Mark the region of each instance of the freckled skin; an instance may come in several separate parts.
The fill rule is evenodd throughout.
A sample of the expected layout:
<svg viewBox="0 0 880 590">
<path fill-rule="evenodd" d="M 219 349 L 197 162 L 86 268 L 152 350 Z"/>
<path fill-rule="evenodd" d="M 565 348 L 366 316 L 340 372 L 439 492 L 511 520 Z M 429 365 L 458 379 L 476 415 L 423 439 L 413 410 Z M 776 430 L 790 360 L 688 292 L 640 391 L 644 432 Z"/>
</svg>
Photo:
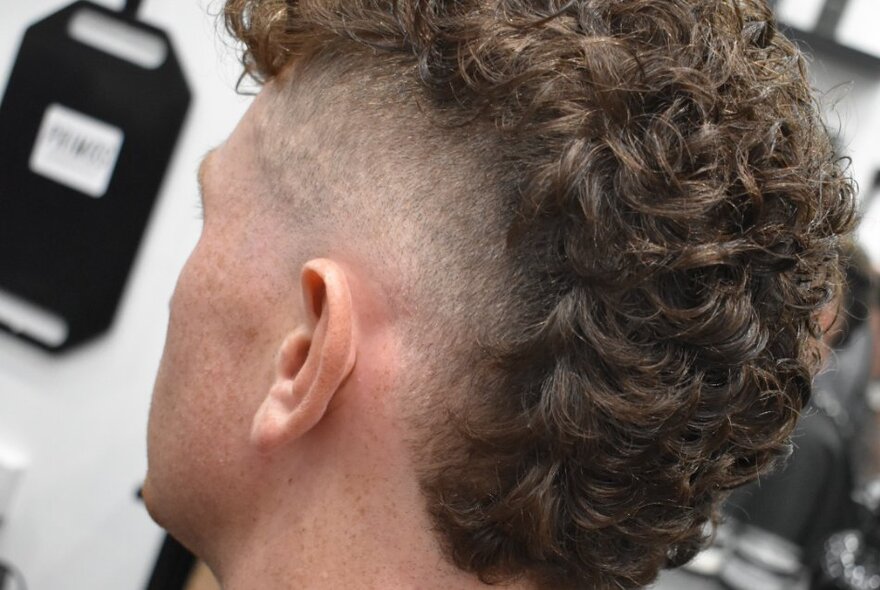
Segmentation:
<svg viewBox="0 0 880 590">
<path fill-rule="evenodd" d="M 486 586 L 445 561 L 433 533 L 410 459 L 395 375 L 411 369 L 403 366 L 394 322 L 375 271 L 363 257 L 365 249 L 346 250 L 346 236 L 324 241 L 340 245 L 338 249 L 321 253 L 351 292 L 345 307 L 357 356 L 350 374 L 332 391 L 326 409 L 314 424 L 263 449 L 255 441 L 263 406 L 279 390 L 279 372 L 291 371 L 294 384 L 317 354 L 334 355 L 334 338 L 321 339 L 319 328 L 331 312 L 312 322 L 304 302 L 307 288 L 301 283 L 301 270 L 311 262 L 306 254 L 311 238 L 332 236 L 332 228 L 304 226 L 282 216 L 273 199 L 283 186 L 265 175 L 255 157 L 267 106 L 276 90 L 268 84 L 230 138 L 207 159 L 203 171 L 205 222 L 202 236 L 180 276 L 171 305 L 171 317 L 164 354 L 155 386 L 148 431 L 148 472 L 144 488 L 145 503 L 154 519 L 206 561 L 226 590 L 298 588 L 320 589 L 479 588 Z M 288 355 L 283 343 L 300 329 L 313 335 L 301 358 Z M 295 417 L 300 399 L 295 395 L 281 402 Z M 316 364 L 319 375 L 328 365 Z"/>
<path fill-rule="evenodd" d="M 151 408 L 149 435 L 149 470 L 144 492 L 147 505 L 158 522 L 233 518 L 226 508 L 227 496 L 237 492 L 223 473 L 230 468 L 245 473 L 253 459 L 245 452 L 251 415 L 271 382 L 273 353 L 287 326 L 277 323 L 276 308 L 292 303 L 280 293 L 287 280 L 280 254 L 269 246 L 272 225 L 248 207 L 248 196 L 260 182 L 248 164 L 248 150 L 243 146 L 250 137 L 246 120 L 241 127 L 245 132 L 231 138 L 207 160 L 204 171 L 206 220 L 203 233 L 181 274 L 172 300 L 170 325 Z M 188 525 L 181 530 L 199 530 Z M 198 480 L 200 487 L 189 484 Z"/>
</svg>

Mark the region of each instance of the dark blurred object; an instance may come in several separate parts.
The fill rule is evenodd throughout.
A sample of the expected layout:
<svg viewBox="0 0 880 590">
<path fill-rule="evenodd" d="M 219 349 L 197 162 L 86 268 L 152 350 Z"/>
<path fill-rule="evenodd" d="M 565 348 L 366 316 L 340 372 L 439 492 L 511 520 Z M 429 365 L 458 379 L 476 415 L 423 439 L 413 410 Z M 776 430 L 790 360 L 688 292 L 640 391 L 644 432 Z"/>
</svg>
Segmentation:
<svg viewBox="0 0 880 590">
<path fill-rule="evenodd" d="M 798 546 L 806 563 L 813 571 L 817 571 L 822 554 L 824 541 L 835 532 L 856 526 L 858 522 L 858 510 L 851 497 L 853 489 L 853 478 L 847 449 L 832 419 L 819 410 L 812 408 L 809 414 L 800 420 L 793 436 L 794 453 L 780 470 L 759 479 L 756 483 L 737 490 L 732 494 L 725 508 L 726 513 L 736 519 L 752 525 Z"/>
<path fill-rule="evenodd" d="M 158 556 L 146 590 L 183 590 L 197 562 L 195 557 L 186 548 L 170 535 L 166 535 Z"/>
<path fill-rule="evenodd" d="M 801 551 L 798 546 L 772 533 L 729 519 L 718 528 L 710 546 L 689 563 L 677 570 L 663 573 L 650 590 L 808 590 L 811 575 L 803 565 Z"/>
<path fill-rule="evenodd" d="M 800 548 L 782 538 L 755 527 L 742 525 L 731 542 L 732 547 L 729 556 L 718 576 L 726 587 L 732 590 L 807 590 L 811 577 L 802 563 Z"/>
<path fill-rule="evenodd" d="M 846 286 L 841 296 L 840 309 L 837 320 L 830 331 L 828 342 L 832 349 L 825 368 L 814 380 L 814 404 L 835 423 L 846 447 L 852 469 L 855 489 L 867 485 L 871 478 L 876 415 L 869 402 L 867 393 L 872 374 L 876 351 L 876 334 L 870 316 L 879 312 L 877 301 L 880 296 L 876 275 L 865 252 L 858 245 L 847 248 Z"/>
<path fill-rule="evenodd" d="M 27 590 L 28 587 L 21 571 L 19 570 L 11 564 L 0 561 L 0 590 Z"/>
<path fill-rule="evenodd" d="M 880 590 L 880 553 L 875 549 L 877 539 L 870 543 L 860 531 L 851 530 L 836 534 L 829 539 L 827 543 L 823 564 L 824 579 L 816 586 L 817 590 Z"/>
<path fill-rule="evenodd" d="M 190 103 L 190 92 L 169 39 L 162 31 L 89 2 L 78 2 L 31 26 L 24 36 L 0 110 L 0 325 L 47 350 L 60 351 L 97 335 L 110 326 Z"/>
<path fill-rule="evenodd" d="M 861 493 L 861 503 L 866 512 L 866 517 L 860 530 L 854 529 L 840 532 L 829 538 L 825 544 L 822 562 L 822 576 L 815 590 L 880 590 L 880 480 L 876 480 Z"/>
<path fill-rule="evenodd" d="M 869 318 L 876 285 L 867 257 L 856 247 L 847 248 L 846 285 L 839 299 L 836 318 L 824 337 L 829 350 L 824 369 L 814 381 L 813 397 L 792 435 L 793 453 L 778 470 L 762 477 L 756 482 L 732 493 L 725 507 L 726 515 L 777 536 L 797 546 L 813 580 L 818 579 L 827 559 L 826 540 L 842 530 L 858 530 L 864 521 L 853 495 L 863 482 L 856 475 L 869 461 L 869 440 L 874 429 L 873 414 L 867 402 L 866 392 L 870 377 L 874 345 Z"/>
</svg>

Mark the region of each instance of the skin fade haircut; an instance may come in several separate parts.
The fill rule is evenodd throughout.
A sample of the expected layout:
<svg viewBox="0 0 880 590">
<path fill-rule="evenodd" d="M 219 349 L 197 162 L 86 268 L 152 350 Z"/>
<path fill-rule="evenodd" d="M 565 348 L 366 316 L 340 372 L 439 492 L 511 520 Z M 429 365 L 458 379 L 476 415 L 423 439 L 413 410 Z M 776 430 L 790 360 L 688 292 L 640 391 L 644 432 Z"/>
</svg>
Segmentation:
<svg viewBox="0 0 880 590">
<path fill-rule="evenodd" d="M 770 9 L 763 0 L 229 0 L 225 6 L 226 26 L 244 44 L 245 71 L 260 81 L 281 80 L 291 62 L 319 64 L 323 77 L 368 96 L 408 141 L 420 141 L 406 126 L 420 125 L 455 149 L 425 160 L 425 167 L 460 188 L 408 229 L 450 233 L 410 252 L 427 262 L 469 257 L 462 270 L 414 274 L 412 290 L 401 288 L 402 297 L 434 296 L 433 304 L 414 305 L 411 348 L 425 352 L 425 373 L 412 377 L 412 450 L 427 511 L 450 562 L 492 584 L 526 579 L 543 588 L 635 589 L 651 582 L 661 568 L 685 564 L 698 550 L 726 492 L 757 477 L 786 453 L 794 424 L 806 403 L 819 362 L 819 311 L 834 297 L 841 280 L 841 253 L 855 222 L 853 185 L 834 152 L 808 84 L 803 54 L 778 31 Z M 483 225 L 456 221 L 456 210 L 482 211 Z M 454 162 L 461 154 L 472 163 L 465 174 Z M 440 196 L 412 194 L 414 204 Z M 432 312 L 453 320 L 431 323 Z M 389 208 L 388 220 L 405 219 Z"/>
</svg>

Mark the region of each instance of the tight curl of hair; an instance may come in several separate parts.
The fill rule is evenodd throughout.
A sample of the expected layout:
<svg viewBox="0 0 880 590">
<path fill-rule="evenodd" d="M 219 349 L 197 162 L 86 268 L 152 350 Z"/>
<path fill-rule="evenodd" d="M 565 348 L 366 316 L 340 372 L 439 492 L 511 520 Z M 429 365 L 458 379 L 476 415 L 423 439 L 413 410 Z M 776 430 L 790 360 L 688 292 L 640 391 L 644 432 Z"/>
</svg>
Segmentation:
<svg viewBox="0 0 880 590">
<path fill-rule="evenodd" d="M 812 376 L 818 366 L 818 313 L 841 283 L 839 250 L 855 222 L 853 186 L 835 154 L 806 79 L 804 56 L 777 29 L 770 8 L 761 0 L 228 0 L 225 15 L 228 28 L 246 44 L 245 66 L 262 80 L 277 75 L 290 60 L 332 46 L 360 47 L 379 64 L 386 55 L 435 110 L 489 123 L 506 146 L 495 157 L 509 180 L 502 189 L 517 212 L 507 234 L 515 315 L 484 348 L 494 363 L 432 448 L 420 478 L 438 532 L 454 563 L 492 583 L 524 577 L 543 587 L 637 588 L 653 580 L 660 568 L 683 564 L 696 553 L 726 491 L 756 478 L 785 453 L 793 427 L 810 394 Z"/>
</svg>

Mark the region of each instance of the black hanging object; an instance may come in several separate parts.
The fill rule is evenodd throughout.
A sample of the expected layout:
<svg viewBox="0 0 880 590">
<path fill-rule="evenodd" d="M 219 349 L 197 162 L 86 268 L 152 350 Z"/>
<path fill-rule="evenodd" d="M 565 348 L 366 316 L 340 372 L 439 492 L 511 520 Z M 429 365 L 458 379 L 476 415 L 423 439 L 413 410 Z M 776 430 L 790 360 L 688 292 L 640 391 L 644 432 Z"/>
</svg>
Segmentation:
<svg viewBox="0 0 880 590">
<path fill-rule="evenodd" d="M 0 110 L 0 326 L 48 350 L 61 351 L 104 332 L 111 324 L 132 264 L 188 110 L 191 95 L 168 35 L 133 18 L 140 1 L 130 1 L 122 14 L 82 0 L 31 26 L 25 33 Z"/>
<path fill-rule="evenodd" d="M 141 0 L 126 0 L 122 13 L 129 18 L 133 19 L 136 17 L 141 4 Z"/>
<path fill-rule="evenodd" d="M 166 535 L 162 545 L 152 573 L 145 590 L 183 590 L 197 565 L 197 561 L 194 555 L 173 537 Z"/>
</svg>

